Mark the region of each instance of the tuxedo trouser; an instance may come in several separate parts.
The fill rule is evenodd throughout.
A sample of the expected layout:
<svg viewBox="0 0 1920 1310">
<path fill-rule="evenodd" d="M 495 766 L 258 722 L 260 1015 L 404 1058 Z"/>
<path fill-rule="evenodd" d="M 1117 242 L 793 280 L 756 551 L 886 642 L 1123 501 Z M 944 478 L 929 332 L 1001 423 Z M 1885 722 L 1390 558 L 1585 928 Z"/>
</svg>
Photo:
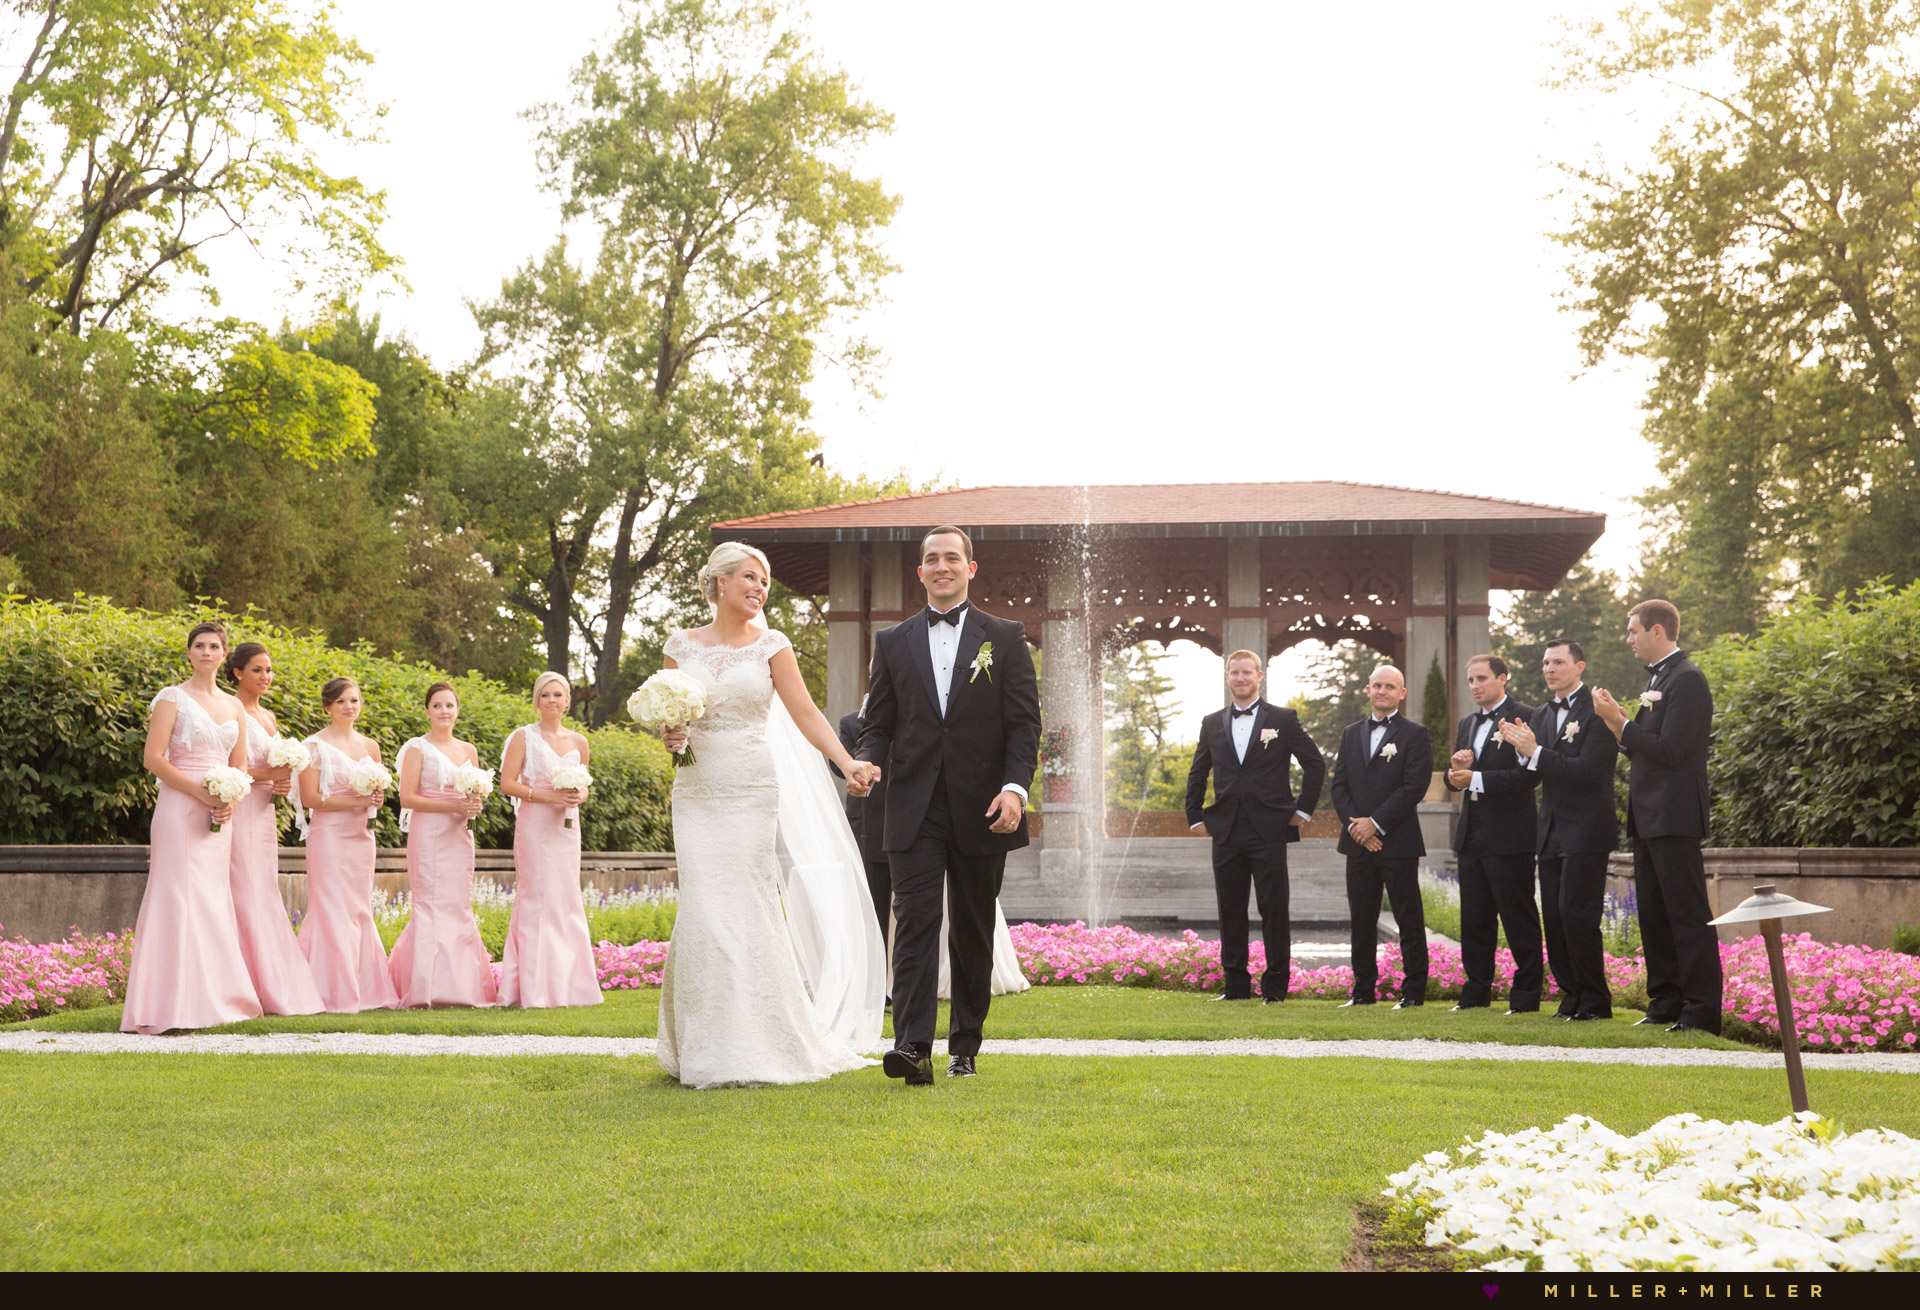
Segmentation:
<svg viewBox="0 0 1920 1310">
<path fill-rule="evenodd" d="M 1502 926 L 1516 967 L 1508 1002 L 1511 1011 L 1534 1011 L 1539 1007 L 1544 978 L 1540 919 L 1534 896 L 1534 862 L 1532 854 L 1485 854 L 1478 850 L 1472 835 L 1458 857 L 1461 921 L 1461 955 L 1466 980 L 1459 1003 L 1464 1009 L 1490 1005 L 1495 978 L 1498 928 Z"/>
<path fill-rule="evenodd" d="M 1649 1001 L 1646 1018 L 1658 1022 L 1682 1021 L 1717 1035 L 1721 1030 L 1723 979 L 1717 932 L 1713 926 L 1700 839 L 1693 837 L 1634 837 L 1633 860 L 1640 927 L 1647 970 Z"/>
<path fill-rule="evenodd" d="M 977 1055 L 990 1002 L 994 916 L 1004 873 L 1005 853 L 969 855 L 955 847 L 953 817 L 943 777 L 936 779 L 926 817 L 909 849 L 889 853 L 895 926 L 893 1008 L 896 1046 L 911 1046 L 923 1055 L 930 1054 L 936 1027 L 940 929 L 946 904 L 952 912 L 949 934 L 951 1001 L 948 1045 L 950 1055 Z"/>
<path fill-rule="evenodd" d="M 1612 1014 L 1610 989 L 1605 977 L 1602 926 L 1608 856 L 1607 851 L 1564 854 L 1550 850 L 1539 855 L 1538 868 L 1547 958 L 1561 999 L 1558 1012 L 1562 1017 L 1580 1014 L 1609 1019 Z"/>
<path fill-rule="evenodd" d="M 1403 999 L 1424 1000 L 1429 967 L 1422 901 L 1417 876 L 1418 856 L 1391 857 L 1363 850 L 1346 856 L 1346 881 L 1352 933 L 1351 962 L 1354 976 L 1353 999 L 1370 1002 L 1376 999 L 1378 990 L 1377 935 L 1383 888 L 1391 903 L 1400 934 L 1405 981 L 1401 993 Z"/>
<path fill-rule="evenodd" d="M 1285 997 L 1290 982 L 1290 934 L 1288 874 L 1285 843 L 1264 846 L 1252 832 L 1241 833 L 1242 822 L 1236 822 L 1231 841 L 1215 847 L 1213 854 L 1214 876 L 1220 923 L 1221 960 L 1224 973 L 1224 994 L 1231 998 L 1250 998 L 1248 901 L 1251 890 L 1260 912 L 1266 963 L 1259 988 L 1262 997 Z"/>
<path fill-rule="evenodd" d="M 888 943 L 890 927 L 892 892 L 892 870 L 890 861 L 878 861 L 868 858 L 863 860 L 864 872 L 884 948 Z"/>
</svg>

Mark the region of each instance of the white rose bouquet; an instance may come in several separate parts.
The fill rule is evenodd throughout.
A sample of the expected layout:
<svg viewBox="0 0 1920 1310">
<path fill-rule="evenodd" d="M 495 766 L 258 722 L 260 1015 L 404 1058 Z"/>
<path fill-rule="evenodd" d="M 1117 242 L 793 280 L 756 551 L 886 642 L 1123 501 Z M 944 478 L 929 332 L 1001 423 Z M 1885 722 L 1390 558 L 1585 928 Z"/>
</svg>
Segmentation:
<svg viewBox="0 0 1920 1310">
<path fill-rule="evenodd" d="M 634 720 L 650 731 L 683 730 L 704 715 L 707 703 L 704 690 L 697 681 L 676 669 L 658 671 L 631 695 L 627 703 L 628 712 Z M 676 768 L 697 762 L 690 746 L 673 756 Z"/>
<path fill-rule="evenodd" d="M 234 804 L 249 794 L 253 784 L 250 775 L 244 771 L 227 765 L 211 768 L 202 781 L 207 791 L 224 804 Z M 210 823 L 210 831 L 219 832 L 223 826 L 218 823 Z"/>
<path fill-rule="evenodd" d="M 473 765 L 460 765 L 454 770 L 453 789 L 463 795 L 483 800 L 494 792 L 494 774 L 492 770 Z M 470 819 L 465 823 L 470 827 Z"/>
<path fill-rule="evenodd" d="M 552 776 L 553 789 L 562 791 L 575 790 L 585 791 L 590 789 L 593 783 L 593 779 L 588 769 L 581 765 L 565 765 L 555 771 Z M 570 828 L 576 826 L 574 807 L 568 806 L 566 812 L 563 825 Z"/>
<path fill-rule="evenodd" d="M 353 762 L 349 772 L 348 781 L 350 789 L 357 794 L 370 797 L 373 793 L 391 790 L 394 786 L 394 780 L 390 772 L 377 761 L 370 757 Z M 369 813 L 368 826 L 369 831 L 374 827 L 375 817 Z"/>
<path fill-rule="evenodd" d="M 291 775 L 296 776 L 312 766 L 312 753 L 300 739 L 276 736 L 269 749 L 267 763 L 272 768 L 288 768 Z"/>
</svg>

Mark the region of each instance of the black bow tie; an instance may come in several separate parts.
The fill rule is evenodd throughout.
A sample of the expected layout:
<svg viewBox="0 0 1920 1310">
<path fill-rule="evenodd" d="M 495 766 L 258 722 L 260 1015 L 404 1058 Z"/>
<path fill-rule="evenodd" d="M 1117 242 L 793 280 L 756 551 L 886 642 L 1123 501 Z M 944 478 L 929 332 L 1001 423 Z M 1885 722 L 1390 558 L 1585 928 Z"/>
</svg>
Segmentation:
<svg viewBox="0 0 1920 1310">
<path fill-rule="evenodd" d="M 963 603 L 944 613 L 936 611 L 929 606 L 926 612 L 929 626 L 939 623 L 945 623 L 958 627 L 961 622 L 967 603 Z"/>
<path fill-rule="evenodd" d="M 1476 712 L 1476 722 L 1483 724 L 1487 722 L 1493 718 L 1495 712 L 1490 710 L 1482 710 Z"/>
<path fill-rule="evenodd" d="M 1555 698 L 1551 703 L 1556 710 L 1567 710 L 1571 708 L 1571 697 L 1567 698 Z"/>
<path fill-rule="evenodd" d="M 1370 730 L 1385 728 L 1391 723 L 1391 716 L 1387 719 L 1369 719 Z"/>
<path fill-rule="evenodd" d="M 1232 707 L 1232 717 L 1236 719 L 1240 717 L 1249 717 L 1255 714 L 1258 707 L 1257 704 L 1243 709 Z"/>
</svg>

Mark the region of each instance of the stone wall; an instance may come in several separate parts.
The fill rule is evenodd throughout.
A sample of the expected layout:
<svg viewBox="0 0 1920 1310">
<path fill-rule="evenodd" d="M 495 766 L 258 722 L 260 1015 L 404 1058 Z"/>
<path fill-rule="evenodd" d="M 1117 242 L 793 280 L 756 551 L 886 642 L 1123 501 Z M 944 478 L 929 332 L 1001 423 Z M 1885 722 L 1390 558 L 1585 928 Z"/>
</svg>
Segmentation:
<svg viewBox="0 0 1920 1310">
<path fill-rule="evenodd" d="M 1711 902 L 1716 916 L 1733 909 L 1749 896 L 1755 884 L 1770 883 L 1787 896 L 1830 908 L 1831 912 L 1786 921 L 1787 933 L 1807 932 L 1820 941 L 1886 948 L 1898 924 L 1920 922 L 1920 850 L 1873 850 L 1826 848 L 1710 848 L 1704 853 Z M 1609 862 L 1609 890 L 1619 897 L 1634 891 L 1631 856 L 1616 853 Z M 1722 941 L 1733 941 L 1758 932 L 1756 924 L 1720 927 Z"/>
</svg>

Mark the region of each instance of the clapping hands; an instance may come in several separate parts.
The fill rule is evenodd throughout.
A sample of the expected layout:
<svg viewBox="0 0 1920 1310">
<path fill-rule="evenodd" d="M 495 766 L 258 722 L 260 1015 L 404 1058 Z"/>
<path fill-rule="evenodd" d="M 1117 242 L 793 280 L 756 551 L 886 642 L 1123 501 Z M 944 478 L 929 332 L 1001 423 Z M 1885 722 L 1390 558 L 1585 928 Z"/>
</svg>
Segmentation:
<svg viewBox="0 0 1920 1310">
<path fill-rule="evenodd" d="M 1502 721 L 1499 728 L 1502 738 L 1512 746 L 1520 758 L 1527 759 L 1534 754 L 1538 746 L 1537 738 L 1528 724 L 1516 719 Z"/>
<path fill-rule="evenodd" d="M 1620 735 L 1627 720 L 1626 711 L 1609 691 L 1603 688 L 1596 688 L 1593 692 L 1593 703 L 1596 714 L 1616 736 Z"/>
<path fill-rule="evenodd" d="M 1448 774 L 1448 782 L 1457 789 L 1463 789 L 1470 783 L 1474 756 L 1471 750 L 1462 749 L 1454 752 L 1450 758 L 1450 768 Z"/>
</svg>

